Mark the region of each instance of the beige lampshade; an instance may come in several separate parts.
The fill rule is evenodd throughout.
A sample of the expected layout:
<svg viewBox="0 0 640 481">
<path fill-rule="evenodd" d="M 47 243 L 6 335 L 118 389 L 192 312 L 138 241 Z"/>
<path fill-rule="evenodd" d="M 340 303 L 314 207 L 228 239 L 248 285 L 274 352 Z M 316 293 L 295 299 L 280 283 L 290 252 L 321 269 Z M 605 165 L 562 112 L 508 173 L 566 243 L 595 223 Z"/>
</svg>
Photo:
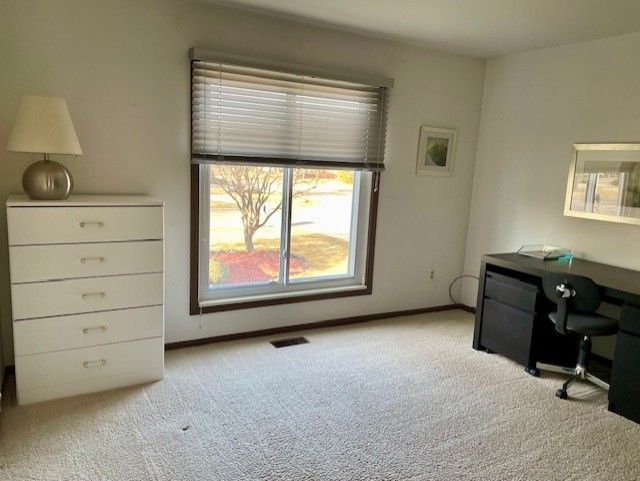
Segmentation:
<svg viewBox="0 0 640 481">
<path fill-rule="evenodd" d="M 63 98 L 26 95 L 21 98 L 8 139 L 7 150 L 15 152 L 27 152 L 49 154 L 83 155 L 65 100 Z"/>
</svg>

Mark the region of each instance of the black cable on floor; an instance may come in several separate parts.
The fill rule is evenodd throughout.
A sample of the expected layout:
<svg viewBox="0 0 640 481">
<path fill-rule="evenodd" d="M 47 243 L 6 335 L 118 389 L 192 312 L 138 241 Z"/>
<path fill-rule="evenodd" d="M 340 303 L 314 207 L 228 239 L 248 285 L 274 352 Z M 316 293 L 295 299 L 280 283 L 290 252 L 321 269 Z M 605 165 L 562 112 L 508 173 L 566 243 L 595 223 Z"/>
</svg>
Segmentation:
<svg viewBox="0 0 640 481">
<path fill-rule="evenodd" d="M 478 280 L 480 279 L 477 276 L 473 275 L 463 274 L 453 279 L 449 286 L 449 296 L 453 304 L 457 307 L 467 307 L 460 303 L 455 300 L 452 293 L 452 289 L 455 283 L 459 280 L 463 278 L 472 278 Z"/>
</svg>

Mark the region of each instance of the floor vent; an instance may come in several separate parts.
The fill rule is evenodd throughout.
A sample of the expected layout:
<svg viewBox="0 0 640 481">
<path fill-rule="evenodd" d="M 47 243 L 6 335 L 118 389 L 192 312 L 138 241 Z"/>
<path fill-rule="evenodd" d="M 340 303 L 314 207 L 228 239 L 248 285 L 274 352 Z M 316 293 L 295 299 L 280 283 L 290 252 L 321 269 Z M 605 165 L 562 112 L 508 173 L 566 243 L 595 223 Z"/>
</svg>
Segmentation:
<svg viewBox="0 0 640 481">
<path fill-rule="evenodd" d="M 282 339 L 270 342 L 274 347 L 279 348 L 291 346 L 308 343 L 309 342 L 306 338 L 302 337 L 296 337 L 292 338 Z"/>
</svg>

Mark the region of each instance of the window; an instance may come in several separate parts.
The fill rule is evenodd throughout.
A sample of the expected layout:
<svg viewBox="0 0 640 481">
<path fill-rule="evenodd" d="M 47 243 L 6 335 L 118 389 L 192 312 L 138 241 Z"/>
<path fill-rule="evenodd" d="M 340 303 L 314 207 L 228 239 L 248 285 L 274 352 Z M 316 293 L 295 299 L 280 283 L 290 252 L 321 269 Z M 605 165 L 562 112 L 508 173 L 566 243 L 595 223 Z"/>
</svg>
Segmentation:
<svg viewBox="0 0 640 481">
<path fill-rule="evenodd" d="M 191 313 L 198 313 L 263 305 L 370 293 L 379 177 L 383 159 L 387 88 L 341 80 L 328 80 L 297 73 L 206 60 L 192 51 L 192 224 Z"/>
</svg>

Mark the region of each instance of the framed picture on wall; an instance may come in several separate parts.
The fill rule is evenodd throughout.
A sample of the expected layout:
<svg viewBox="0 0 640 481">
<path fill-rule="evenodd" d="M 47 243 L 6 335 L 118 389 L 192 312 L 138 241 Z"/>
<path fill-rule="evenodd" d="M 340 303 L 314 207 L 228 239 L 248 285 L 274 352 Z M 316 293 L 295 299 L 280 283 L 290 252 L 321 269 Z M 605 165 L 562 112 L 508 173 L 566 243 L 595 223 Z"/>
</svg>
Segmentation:
<svg viewBox="0 0 640 481">
<path fill-rule="evenodd" d="M 421 126 L 420 131 L 418 152 L 416 164 L 416 175 L 431 175 L 448 176 L 452 175 L 454 161 L 457 132 L 455 129 Z"/>
<path fill-rule="evenodd" d="M 574 144 L 568 179 L 565 201 L 564 215 L 588 219 L 640 225 L 640 143 L 582 143 Z"/>
</svg>

